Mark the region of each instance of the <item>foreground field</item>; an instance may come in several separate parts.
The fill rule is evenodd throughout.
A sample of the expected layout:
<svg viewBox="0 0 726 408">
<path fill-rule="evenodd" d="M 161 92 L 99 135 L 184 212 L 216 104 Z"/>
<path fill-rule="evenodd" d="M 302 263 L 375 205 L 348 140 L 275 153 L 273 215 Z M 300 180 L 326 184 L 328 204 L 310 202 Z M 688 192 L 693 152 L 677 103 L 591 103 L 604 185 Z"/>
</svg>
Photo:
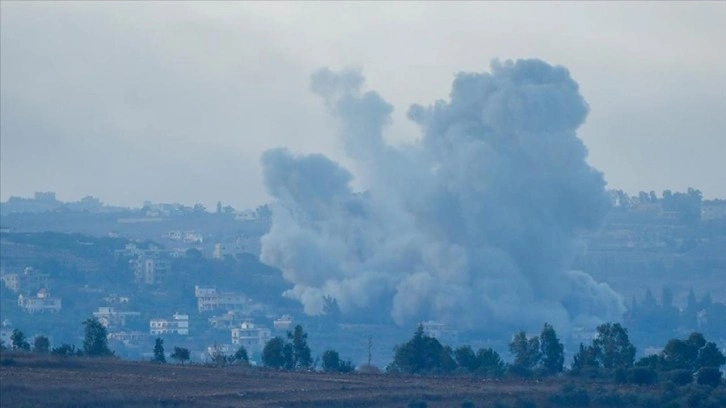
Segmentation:
<svg viewBox="0 0 726 408">
<path fill-rule="evenodd" d="M 0 369 L 0 403 L 1 407 L 151 406 L 318 407 L 406 407 L 412 400 L 425 400 L 429 407 L 459 407 L 462 401 L 470 401 L 481 407 L 492 406 L 495 401 L 513 401 L 517 398 L 536 399 L 551 392 L 557 386 L 543 383 L 496 382 L 464 377 L 421 377 L 354 374 L 350 375 L 280 372 L 254 368 L 165 365 L 117 360 L 39 357 L 27 354 L 3 354 Z"/>
</svg>

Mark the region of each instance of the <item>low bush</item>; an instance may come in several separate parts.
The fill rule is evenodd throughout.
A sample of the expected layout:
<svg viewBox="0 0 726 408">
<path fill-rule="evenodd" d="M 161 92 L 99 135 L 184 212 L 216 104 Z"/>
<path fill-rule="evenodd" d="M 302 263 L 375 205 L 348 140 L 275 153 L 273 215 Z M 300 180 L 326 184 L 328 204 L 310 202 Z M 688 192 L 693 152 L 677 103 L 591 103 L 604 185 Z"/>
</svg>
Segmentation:
<svg viewBox="0 0 726 408">
<path fill-rule="evenodd" d="M 714 367 L 702 367 L 697 373 L 696 377 L 697 383 L 701 385 L 705 385 L 713 387 L 717 387 L 721 382 L 722 374 L 718 368 Z"/>
<path fill-rule="evenodd" d="M 666 376 L 670 382 L 678 386 L 683 386 L 689 384 L 693 381 L 693 374 L 691 370 L 683 369 L 677 370 L 672 370 L 666 373 Z"/>
<path fill-rule="evenodd" d="M 633 384 L 640 385 L 651 385 L 656 383 L 658 379 L 657 372 L 653 369 L 649 367 L 635 367 L 630 369 L 628 375 L 628 382 Z"/>
</svg>

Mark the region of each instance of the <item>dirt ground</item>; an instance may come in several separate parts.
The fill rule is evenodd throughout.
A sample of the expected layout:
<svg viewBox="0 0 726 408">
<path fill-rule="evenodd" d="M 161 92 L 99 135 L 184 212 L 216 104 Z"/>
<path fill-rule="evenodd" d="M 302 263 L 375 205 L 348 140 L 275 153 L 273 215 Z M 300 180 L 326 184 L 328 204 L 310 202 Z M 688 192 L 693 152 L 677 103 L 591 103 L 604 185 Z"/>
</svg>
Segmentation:
<svg viewBox="0 0 726 408">
<path fill-rule="evenodd" d="M 478 407 L 491 407 L 498 401 L 510 402 L 517 398 L 540 399 L 558 387 L 552 383 L 501 382 L 469 377 L 426 377 L 359 374 L 328 374 L 312 372 L 285 372 L 235 366 L 213 367 L 195 365 L 157 364 L 109 359 L 59 358 L 4 353 L 0 359 L 0 404 L 3 408 L 14 407 L 115 407 L 179 406 L 210 407 L 406 407 L 413 400 L 425 400 L 429 407 L 459 407 L 463 401 L 471 401 Z"/>
</svg>

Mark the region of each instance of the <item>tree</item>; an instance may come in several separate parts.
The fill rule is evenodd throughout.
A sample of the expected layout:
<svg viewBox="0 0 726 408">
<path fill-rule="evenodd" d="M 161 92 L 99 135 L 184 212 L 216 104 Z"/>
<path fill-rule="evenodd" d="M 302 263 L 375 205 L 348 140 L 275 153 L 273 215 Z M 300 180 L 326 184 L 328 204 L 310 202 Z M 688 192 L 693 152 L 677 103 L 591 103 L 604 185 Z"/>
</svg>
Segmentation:
<svg viewBox="0 0 726 408">
<path fill-rule="evenodd" d="M 279 369 L 285 368 L 286 362 L 286 358 L 284 353 L 285 343 L 283 339 L 277 336 L 268 341 L 265 345 L 262 352 L 262 361 L 264 366 Z"/>
<path fill-rule="evenodd" d="M 717 368 L 725 364 L 726 364 L 726 356 L 722 353 L 714 342 L 707 342 L 706 345 L 699 349 L 696 364 L 697 368 L 709 367 L 713 367 Z"/>
<path fill-rule="evenodd" d="M 25 334 L 21 331 L 16 328 L 13 331 L 11 335 L 11 345 L 13 350 L 17 350 L 30 351 L 30 345 L 26 339 Z"/>
<path fill-rule="evenodd" d="M 288 332 L 288 339 L 292 341 L 293 359 L 294 363 L 292 368 L 300 370 L 304 370 L 312 368 L 314 363 L 312 358 L 311 351 L 307 344 L 307 339 L 308 335 L 303 330 L 302 325 L 296 325 L 293 332 Z"/>
<path fill-rule="evenodd" d="M 699 369 L 696 375 L 696 380 L 698 384 L 703 385 L 707 385 L 713 387 L 717 387 L 721 382 L 722 375 L 723 375 L 719 369 L 715 367 L 704 367 Z"/>
<path fill-rule="evenodd" d="M 227 363 L 232 361 L 233 357 L 229 357 L 225 354 L 223 350 L 221 349 L 215 344 L 213 348 L 207 352 L 212 362 L 216 365 L 221 366 L 225 366 Z"/>
<path fill-rule="evenodd" d="M 425 334 L 423 330 L 423 326 L 419 325 L 414 335 L 409 341 L 394 348 L 394 359 L 388 370 L 409 373 L 416 373 L 442 371 L 448 371 L 453 369 L 456 365 L 456 363 L 451 355 L 453 353 L 450 348 L 444 346 L 436 339 Z"/>
<path fill-rule="evenodd" d="M 597 327 L 597 336 L 593 341 L 592 345 L 595 351 L 600 366 L 607 369 L 628 368 L 633 366 L 636 351 L 635 347 L 630 341 L 628 335 L 627 330 L 618 323 L 606 323 Z"/>
<path fill-rule="evenodd" d="M 85 335 L 83 343 L 83 351 L 85 355 L 92 357 L 98 357 L 113 356 L 114 352 L 109 349 L 107 339 L 107 333 L 106 328 L 102 325 L 96 317 L 90 318 L 83 322 L 85 329 Z"/>
<path fill-rule="evenodd" d="M 541 360 L 540 342 L 537 336 L 528 339 L 526 333 L 523 331 L 518 332 L 520 333 L 515 334 L 509 346 L 510 351 L 514 356 L 515 358 L 511 368 L 514 374 L 526 376 L 531 375 L 533 370 Z"/>
<path fill-rule="evenodd" d="M 287 341 L 283 347 L 282 353 L 284 360 L 284 369 L 289 370 L 293 370 L 295 367 L 295 362 L 293 345 Z"/>
<path fill-rule="evenodd" d="M 479 367 L 479 361 L 477 360 L 477 356 L 473 349 L 469 345 L 465 345 L 458 348 L 454 351 L 454 357 L 458 365 L 459 366 L 471 372 L 476 371 Z"/>
<path fill-rule="evenodd" d="M 75 355 L 80 355 L 80 350 L 76 350 L 76 346 L 64 343 L 60 346 L 52 349 L 51 352 L 52 355 L 67 357 Z"/>
<path fill-rule="evenodd" d="M 156 338 L 153 352 L 154 356 L 152 361 L 160 363 L 166 363 L 165 353 L 163 345 L 164 340 L 160 338 Z"/>
<path fill-rule="evenodd" d="M 556 333 L 552 326 L 546 323 L 540 336 L 540 349 L 542 357 L 541 365 L 547 374 L 552 375 L 559 373 L 563 370 L 564 358 L 564 347 L 558 338 Z"/>
<path fill-rule="evenodd" d="M 185 361 L 191 360 L 190 359 L 190 352 L 188 349 L 184 348 L 176 347 L 175 345 L 173 353 L 169 356 L 173 359 L 176 360 L 182 364 L 183 365 Z"/>
<path fill-rule="evenodd" d="M 46 354 L 50 352 L 50 343 L 48 337 L 41 335 L 35 337 L 34 341 L 33 350 L 34 352 L 39 353 Z"/>
<path fill-rule="evenodd" d="M 687 338 L 683 340 L 679 339 L 670 339 L 667 343 L 660 354 L 660 362 L 663 369 L 667 370 L 686 369 L 694 371 L 699 368 L 698 362 L 699 352 L 707 343 L 705 339 L 701 333 L 694 332 Z"/>
<path fill-rule="evenodd" d="M 491 348 L 483 349 L 485 348 L 480 348 L 477 352 L 477 358 L 478 372 L 489 377 L 501 377 L 505 370 L 505 365 L 499 354 Z"/>
<path fill-rule="evenodd" d="M 249 357 L 247 351 L 244 346 L 240 346 L 233 356 L 234 360 L 240 363 L 245 364 L 249 364 Z"/>
<path fill-rule="evenodd" d="M 597 352 L 593 346 L 585 346 L 581 343 L 580 343 L 578 352 L 574 355 L 573 362 L 572 366 L 573 370 L 582 370 L 592 368 L 599 368 L 600 366 L 598 359 Z"/>
<path fill-rule="evenodd" d="M 338 352 L 334 350 L 326 350 L 322 356 L 322 365 L 323 371 L 327 372 L 331 372 L 346 373 L 351 372 L 355 369 L 350 361 L 342 361 L 339 356 Z"/>
</svg>

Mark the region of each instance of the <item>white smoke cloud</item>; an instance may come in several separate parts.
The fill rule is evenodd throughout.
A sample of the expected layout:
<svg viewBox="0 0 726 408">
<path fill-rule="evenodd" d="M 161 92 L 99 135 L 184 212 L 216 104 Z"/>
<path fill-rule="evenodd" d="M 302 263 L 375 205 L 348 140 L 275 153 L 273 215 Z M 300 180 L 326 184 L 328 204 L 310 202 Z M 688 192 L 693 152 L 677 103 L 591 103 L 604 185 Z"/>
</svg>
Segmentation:
<svg viewBox="0 0 726 408">
<path fill-rule="evenodd" d="M 336 298 L 344 315 L 388 316 L 399 325 L 431 317 L 469 328 L 504 322 L 539 325 L 545 320 L 564 327 L 573 322 L 591 323 L 619 318 L 624 308 L 621 298 L 606 285 L 594 281 L 588 274 L 569 270 L 576 246 L 576 232 L 598 226 L 608 208 L 603 175 L 586 164 L 587 150 L 575 132 L 585 119 L 589 108 L 566 69 L 533 59 L 491 63 L 491 73 L 463 73 L 455 76 L 449 101 L 440 100 L 428 107 L 413 105 L 407 115 L 421 127 L 422 138 L 415 144 L 397 148 L 385 143 L 383 132 L 393 109 L 377 92 L 363 92 L 364 79 L 359 72 L 320 70 L 312 76 L 311 89 L 322 98 L 331 113 L 341 121 L 340 135 L 348 156 L 361 167 L 355 176 L 368 186 L 363 193 L 352 190 L 353 173 L 322 155 L 297 156 L 283 149 L 268 150 L 262 157 L 265 184 L 274 201 L 272 229 L 262 240 L 262 261 L 282 269 L 285 278 L 295 286 L 286 295 L 300 301 L 308 314 L 321 314 L 324 295 Z"/>
</svg>

